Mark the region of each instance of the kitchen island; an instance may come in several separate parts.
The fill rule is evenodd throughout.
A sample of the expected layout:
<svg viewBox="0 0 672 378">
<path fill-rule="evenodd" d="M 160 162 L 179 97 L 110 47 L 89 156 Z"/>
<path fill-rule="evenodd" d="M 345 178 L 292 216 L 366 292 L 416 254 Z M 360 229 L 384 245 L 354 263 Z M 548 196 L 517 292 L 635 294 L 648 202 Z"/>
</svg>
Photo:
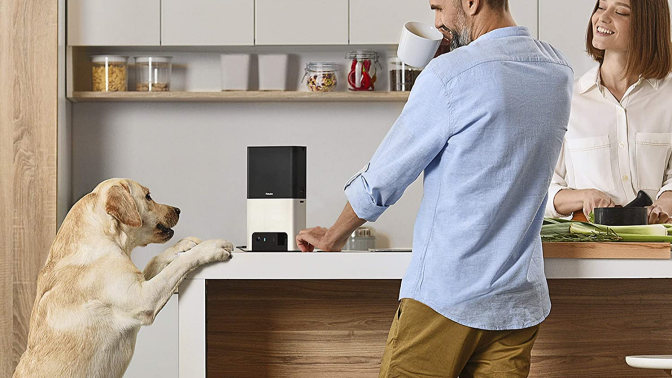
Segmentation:
<svg viewBox="0 0 672 378">
<path fill-rule="evenodd" d="M 375 377 L 387 334 L 396 306 L 400 281 L 410 261 L 411 252 L 269 253 L 254 253 L 237 251 L 230 262 L 207 266 L 192 273 L 181 286 L 178 298 L 179 318 L 179 377 L 195 378 L 214 377 L 329 377 L 334 376 Z M 533 356 L 532 377 L 646 377 L 653 373 L 628 368 L 623 360 L 627 354 L 665 354 L 672 351 L 672 324 L 668 315 L 672 309 L 672 262 L 668 249 L 665 257 L 604 259 L 600 258 L 546 258 L 545 267 L 553 303 L 553 312 L 542 328 Z"/>
</svg>

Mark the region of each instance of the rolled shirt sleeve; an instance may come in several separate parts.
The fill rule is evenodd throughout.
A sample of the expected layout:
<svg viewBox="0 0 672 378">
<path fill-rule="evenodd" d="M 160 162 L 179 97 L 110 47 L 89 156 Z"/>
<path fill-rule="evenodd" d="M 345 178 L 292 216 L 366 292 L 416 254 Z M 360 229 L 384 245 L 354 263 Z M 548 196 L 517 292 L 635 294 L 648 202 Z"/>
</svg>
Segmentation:
<svg viewBox="0 0 672 378">
<path fill-rule="evenodd" d="M 546 217 L 561 218 L 565 218 L 572 217 L 573 214 L 562 214 L 557 211 L 554 204 L 554 199 L 558 192 L 565 189 L 569 189 L 566 179 L 567 171 L 566 166 L 567 162 L 565 156 L 565 143 L 563 143 L 559 158 L 554 171 L 549 189 L 548 200 L 545 213 Z"/>
<path fill-rule="evenodd" d="M 380 145 L 369 163 L 346 183 L 345 194 L 358 217 L 373 222 L 389 207 L 396 203 L 407 187 L 415 181 L 420 174 L 445 147 L 451 134 L 452 120 L 444 114 L 451 114 L 445 110 L 450 107 L 450 99 L 445 85 L 429 65 L 418 78 L 401 114 Z"/>
</svg>

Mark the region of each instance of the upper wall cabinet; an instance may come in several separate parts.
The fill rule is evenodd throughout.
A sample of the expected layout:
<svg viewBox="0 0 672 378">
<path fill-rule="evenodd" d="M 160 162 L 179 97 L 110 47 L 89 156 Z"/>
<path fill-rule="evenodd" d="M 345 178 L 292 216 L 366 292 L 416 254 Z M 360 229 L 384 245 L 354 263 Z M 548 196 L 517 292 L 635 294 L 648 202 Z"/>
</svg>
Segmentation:
<svg viewBox="0 0 672 378">
<path fill-rule="evenodd" d="M 511 14 L 518 25 L 527 27 L 533 37 L 538 38 L 538 0 L 509 0 Z"/>
<path fill-rule="evenodd" d="M 348 0 L 256 0 L 256 45 L 348 45 Z"/>
<path fill-rule="evenodd" d="M 134 45 L 151 46 L 160 45 L 160 0 L 68 0 L 67 6 L 68 20 L 68 44 L 72 46 L 130 46 Z"/>
<path fill-rule="evenodd" d="M 254 0 L 162 0 L 161 14 L 162 18 L 161 29 L 162 45 L 222 45 L 238 45 L 249 46 L 254 45 Z"/>
<path fill-rule="evenodd" d="M 573 66 L 576 77 L 580 77 L 597 64 L 587 55 L 585 45 L 587 28 L 596 2 L 585 0 L 540 0 L 540 39 L 548 42 L 567 56 Z"/>
<path fill-rule="evenodd" d="M 408 21 L 419 21 L 434 25 L 434 13 L 430 8 L 429 0 L 350 0 L 350 44 L 398 44 L 403 26 Z"/>
</svg>

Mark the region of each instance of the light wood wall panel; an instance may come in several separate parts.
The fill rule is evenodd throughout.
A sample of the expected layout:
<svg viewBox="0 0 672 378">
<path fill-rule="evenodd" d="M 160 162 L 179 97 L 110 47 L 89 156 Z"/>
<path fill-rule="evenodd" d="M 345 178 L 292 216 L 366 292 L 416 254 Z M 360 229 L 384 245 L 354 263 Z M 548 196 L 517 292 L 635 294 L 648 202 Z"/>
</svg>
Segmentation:
<svg viewBox="0 0 672 378">
<path fill-rule="evenodd" d="M 376 378 L 387 335 L 397 304 L 399 281 L 256 281 L 219 280 L 207 282 L 207 377 L 266 378 Z M 636 354 L 671 354 L 672 347 L 672 280 L 551 280 L 549 284 L 553 305 L 552 313 L 543 325 L 533 352 L 531 378 L 651 378 L 664 376 L 662 372 L 633 369 L 625 365 L 624 356 Z"/>
<path fill-rule="evenodd" d="M 10 377 L 25 347 L 30 313 L 34 299 L 37 274 L 42 267 L 56 231 L 57 142 L 58 14 L 58 2 L 47 0 L 0 0 L 0 197 L 2 201 L 0 215 L 0 377 Z"/>
</svg>

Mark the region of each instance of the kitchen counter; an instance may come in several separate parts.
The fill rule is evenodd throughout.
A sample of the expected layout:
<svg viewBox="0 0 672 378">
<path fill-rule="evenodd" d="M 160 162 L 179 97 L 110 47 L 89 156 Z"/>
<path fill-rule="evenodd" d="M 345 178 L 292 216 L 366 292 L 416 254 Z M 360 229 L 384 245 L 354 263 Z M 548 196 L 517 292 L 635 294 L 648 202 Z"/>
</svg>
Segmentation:
<svg viewBox="0 0 672 378">
<path fill-rule="evenodd" d="M 401 279 L 410 261 L 411 252 L 318 252 L 310 253 L 288 252 L 251 252 L 235 251 L 230 263 L 209 265 L 193 272 L 188 279 L 194 280 L 233 279 Z M 546 255 L 545 266 L 546 275 L 548 279 L 653 278 L 672 278 L 672 261 L 668 247 L 665 259 L 632 258 L 550 258 Z M 582 243 L 586 244 L 604 244 L 602 243 Z"/>
<path fill-rule="evenodd" d="M 324 252 L 306 253 L 291 252 L 259 253 L 236 251 L 229 262 L 209 265 L 193 272 L 181 286 L 178 302 L 179 322 L 179 377 L 204 378 L 206 369 L 206 281 L 211 280 L 308 280 L 308 282 L 318 280 L 401 280 L 410 261 L 411 252 L 346 252 L 328 253 Z M 548 279 L 605 279 L 672 278 L 672 261 L 668 251 L 666 259 L 621 259 L 545 258 L 545 269 Z"/>
</svg>

